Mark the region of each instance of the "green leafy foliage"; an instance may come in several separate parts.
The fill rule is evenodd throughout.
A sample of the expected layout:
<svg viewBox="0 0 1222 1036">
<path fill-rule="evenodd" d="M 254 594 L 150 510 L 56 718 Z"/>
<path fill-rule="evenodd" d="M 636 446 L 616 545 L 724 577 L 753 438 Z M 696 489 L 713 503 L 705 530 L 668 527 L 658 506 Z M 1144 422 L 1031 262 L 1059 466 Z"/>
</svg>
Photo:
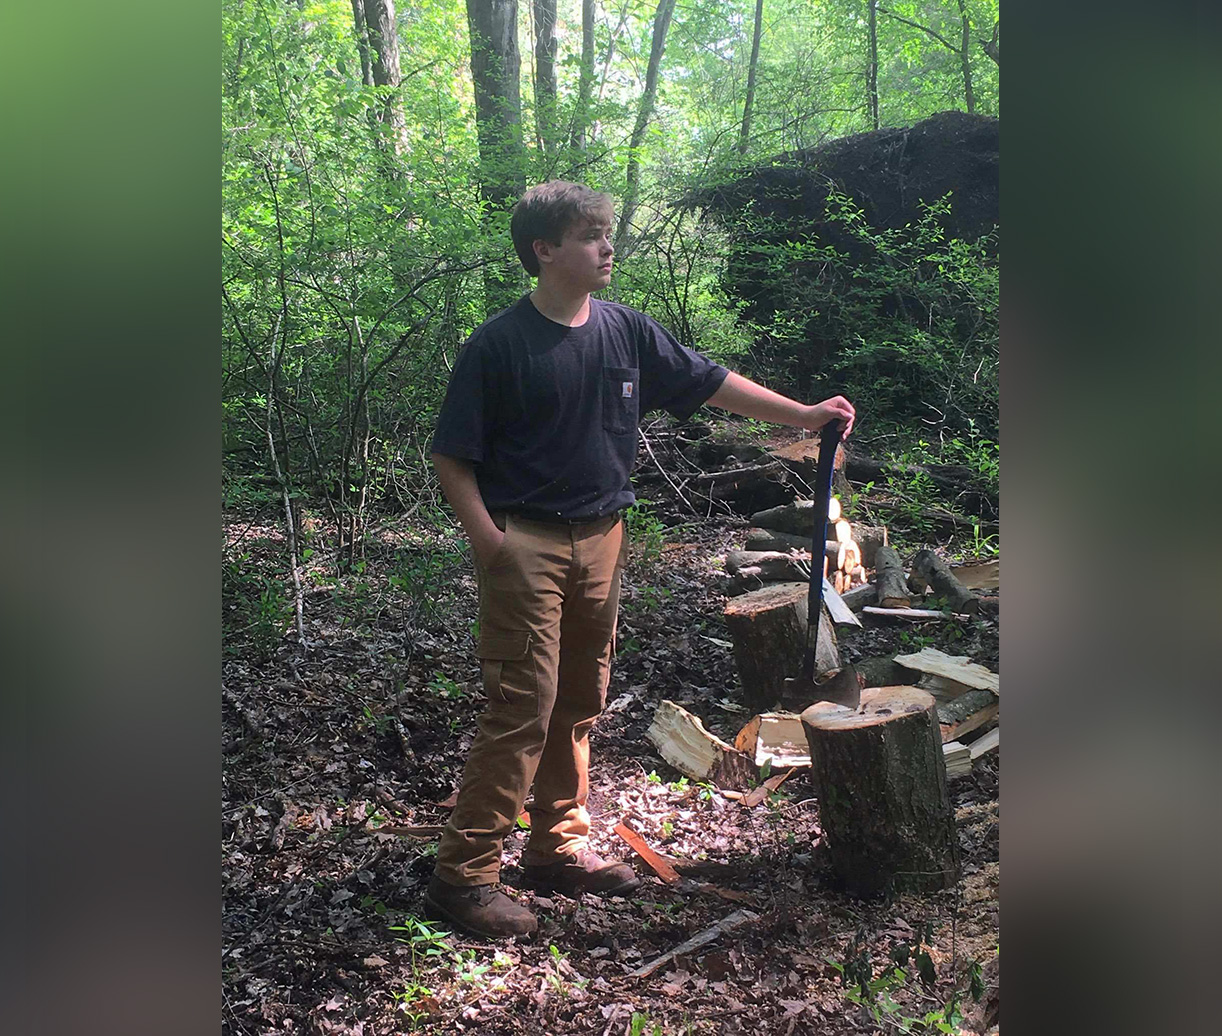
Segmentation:
<svg viewBox="0 0 1222 1036">
<path fill-rule="evenodd" d="M 857 403 L 858 423 L 885 426 L 931 420 L 952 432 L 953 454 L 988 470 L 990 459 L 982 444 L 996 439 L 998 406 L 998 313 L 999 285 L 995 233 L 971 242 L 946 237 L 942 224 L 949 211 L 949 197 L 924 205 L 921 219 L 899 230 L 871 228 L 859 207 L 843 193 L 831 193 L 827 221 L 838 226 L 848 247 L 841 249 L 798 228 L 778 225 L 749 211 L 736 218 L 737 262 L 750 268 L 752 281 L 765 280 L 777 286 L 752 358 L 760 369 L 775 372 L 792 385 L 831 381 Z"/>
</svg>

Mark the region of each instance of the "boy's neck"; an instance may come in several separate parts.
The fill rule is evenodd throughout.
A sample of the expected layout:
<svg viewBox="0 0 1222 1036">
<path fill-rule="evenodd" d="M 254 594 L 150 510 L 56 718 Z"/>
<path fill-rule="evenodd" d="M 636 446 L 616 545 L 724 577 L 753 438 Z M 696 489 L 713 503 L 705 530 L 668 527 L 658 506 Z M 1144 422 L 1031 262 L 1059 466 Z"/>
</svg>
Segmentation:
<svg viewBox="0 0 1222 1036">
<path fill-rule="evenodd" d="M 558 290 L 553 286 L 546 284 L 541 279 L 537 287 L 530 295 L 531 302 L 541 314 L 554 322 L 574 327 L 583 325 L 589 319 L 590 307 L 590 293 L 582 292 L 575 295 Z"/>
</svg>

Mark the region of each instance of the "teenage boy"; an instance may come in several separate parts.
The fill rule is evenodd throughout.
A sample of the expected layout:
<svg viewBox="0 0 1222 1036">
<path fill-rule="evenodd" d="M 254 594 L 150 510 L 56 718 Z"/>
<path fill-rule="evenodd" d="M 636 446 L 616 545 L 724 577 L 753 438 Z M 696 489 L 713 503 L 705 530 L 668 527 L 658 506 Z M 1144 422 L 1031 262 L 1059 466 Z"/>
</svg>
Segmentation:
<svg viewBox="0 0 1222 1036">
<path fill-rule="evenodd" d="M 456 806 L 443 833 L 424 905 L 429 916 L 490 937 L 525 935 L 536 929 L 535 915 L 499 889 L 501 849 L 533 785 L 529 839 L 522 856 L 524 882 L 539 890 L 619 896 L 640 883 L 629 864 L 602 859 L 588 848 L 588 734 L 605 703 L 616 625 L 620 579 L 627 543 L 619 511 L 635 502 L 630 483 L 640 414 L 661 408 L 684 420 L 706 402 L 744 416 L 814 430 L 837 418 L 851 430 L 855 409 L 840 395 L 810 407 L 771 391 L 683 347 L 651 318 L 630 308 L 590 297 L 612 278 L 612 200 L 581 185 L 554 180 L 527 191 L 512 212 L 511 233 L 517 255 L 538 284 L 535 290 L 476 329 L 456 360 L 431 449 L 441 485 L 472 546 L 480 591 L 478 651 L 487 703 L 467 760 Z"/>
</svg>

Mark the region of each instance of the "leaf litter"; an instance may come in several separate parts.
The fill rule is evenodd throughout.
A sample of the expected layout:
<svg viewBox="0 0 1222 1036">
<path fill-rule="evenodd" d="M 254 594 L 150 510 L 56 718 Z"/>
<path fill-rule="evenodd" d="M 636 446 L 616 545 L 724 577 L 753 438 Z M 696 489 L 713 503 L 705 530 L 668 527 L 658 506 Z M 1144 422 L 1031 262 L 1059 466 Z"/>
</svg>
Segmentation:
<svg viewBox="0 0 1222 1036">
<path fill-rule="evenodd" d="M 505 843 L 503 879 L 513 896 L 537 910 L 541 926 L 532 940 L 498 944 L 452 932 L 404 941 L 400 929 L 418 920 L 437 845 L 431 832 L 446 821 L 480 708 L 479 675 L 471 646 L 477 589 L 461 561 L 437 577 L 431 600 L 362 599 L 335 580 L 306 607 L 311 651 L 302 658 L 286 639 L 271 652 L 250 651 L 240 637 L 227 646 L 224 664 L 222 831 L 224 1031 L 346 1033 L 631 1034 L 634 1023 L 651 1033 L 858 1033 L 872 1025 L 846 997 L 837 964 L 866 953 L 879 974 L 897 945 L 928 933 L 937 986 L 927 991 L 914 980 L 891 995 L 918 1017 L 965 985 L 966 969 L 995 955 L 998 939 L 998 751 L 979 759 L 972 773 L 951 782 L 965 868 L 958 888 L 939 895 L 863 904 L 834 891 L 821 853 L 817 803 L 801 771 L 752 809 L 685 778 L 658 757 L 644 735 L 659 701 L 667 697 L 702 717 L 709 730 L 730 741 L 745 719 L 716 577 L 723 553 L 741 543 L 742 527 L 730 520 L 681 527 L 682 549 L 629 560 L 608 708 L 592 733 L 591 845 L 600 854 L 632 860 L 644 883 L 632 899 L 538 897 L 517 888 L 526 831 L 516 827 Z M 638 981 L 628 975 L 746 906 L 760 917 Z M 242 529 L 246 563 L 275 571 L 284 551 L 273 530 L 235 521 L 225 532 Z M 680 872 L 679 882 L 664 884 L 612 831 L 622 820 Z M 873 629 L 843 636 L 849 658 L 902 648 L 894 631 Z M 403 536 L 389 546 L 372 544 L 364 582 L 401 557 Z M 996 657 L 996 623 L 984 624 L 985 653 Z M 423 543 L 417 550 L 452 550 L 453 542 Z"/>
</svg>

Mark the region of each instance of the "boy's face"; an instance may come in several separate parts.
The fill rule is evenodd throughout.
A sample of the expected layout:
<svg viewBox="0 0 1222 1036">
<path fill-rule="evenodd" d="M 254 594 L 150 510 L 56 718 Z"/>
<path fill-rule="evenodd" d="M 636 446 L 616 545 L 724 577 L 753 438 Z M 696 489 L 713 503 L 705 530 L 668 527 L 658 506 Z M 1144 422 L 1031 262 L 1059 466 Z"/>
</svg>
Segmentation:
<svg viewBox="0 0 1222 1036">
<path fill-rule="evenodd" d="M 611 229 L 609 224 L 594 223 L 583 221 L 567 228 L 560 246 L 539 239 L 535 243 L 535 250 L 540 263 L 541 273 L 552 285 L 576 292 L 594 292 L 606 287 L 610 280 L 614 250 L 610 239 Z"/>
</svg>

